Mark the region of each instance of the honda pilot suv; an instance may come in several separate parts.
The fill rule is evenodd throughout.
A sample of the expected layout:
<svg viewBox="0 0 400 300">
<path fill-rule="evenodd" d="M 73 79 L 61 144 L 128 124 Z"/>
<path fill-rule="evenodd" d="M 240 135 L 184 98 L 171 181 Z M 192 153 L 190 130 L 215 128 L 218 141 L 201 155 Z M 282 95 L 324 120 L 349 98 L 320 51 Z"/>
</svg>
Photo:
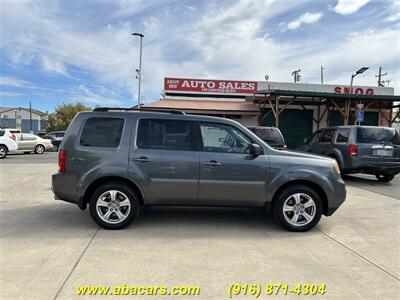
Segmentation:
<svg viewBox="0 0 400 300">
<path fill-rule="evenodd" d="M 336 160 L 314 155 L 273 149 L 245 127 L 232 120 L 214 117 L 190 115 L 176 111 L 164 112 L 99 108 L 92 112 L 82 112 L 76 115 L 66 131 L 59 153 L 59 171 L 52 176 L 52 188 L 55 198 L 77 204 L 83 211 L 88 205 L 91 216 L 97 224 L 108 229 L 122 229 L 135 219 L 143 207 L 157 205 L 253 207 L 266 209 L 285 228 L 292 231 L 305 231 L 311 229 L 319 222 L 321 215 L 331 216 L 345 200 L 346 192 Z"/>
<path fill-rule="evenodd" d="M 394 176 L 400 173 L 400 136 L 394 128 L 367 126 L 342 126 L 327 128 L 317 131 L 311 136 L 305 144 L 298 147 L 298 150 L 329 156 L 337 160 L 342 173 L 346 174 L 353 173 L 363 173 L 375 175 L 379 181 L 386 182 L 393 180 Z"/>
</svg>

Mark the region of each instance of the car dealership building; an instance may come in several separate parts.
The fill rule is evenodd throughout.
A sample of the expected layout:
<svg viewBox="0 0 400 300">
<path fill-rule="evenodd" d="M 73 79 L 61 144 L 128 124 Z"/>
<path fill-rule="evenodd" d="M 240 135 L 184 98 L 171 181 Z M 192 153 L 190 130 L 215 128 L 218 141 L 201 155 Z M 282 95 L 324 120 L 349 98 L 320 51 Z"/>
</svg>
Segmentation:
<svg viewBox="0 0 400 300">
<path fill-rule="evenodd" d="M 161 100 L 141 106 L 148 109 L 180 110 L 192 114 L 200 114 L 224 117 L 234 119 L 246 126 L 274 126 L 280 128 L 289 146 L 293 147 L 299 144 L 315 130 L 323 127 L 347 124 L 355 124 L 359 119 L 361 125 L 390 126 L 399 113 L 394 114 L 394 110 L 399 107 L 394 103 L 400 101 L 400 96 L 394 96 L 394 88 L 386 87 L 364 86 L 352 86 L 352 94 L 348 85 L 315 84 L 261 81 L 223 80 L 182 78 L 164 78 L 164 96 Z"/>
</svg>

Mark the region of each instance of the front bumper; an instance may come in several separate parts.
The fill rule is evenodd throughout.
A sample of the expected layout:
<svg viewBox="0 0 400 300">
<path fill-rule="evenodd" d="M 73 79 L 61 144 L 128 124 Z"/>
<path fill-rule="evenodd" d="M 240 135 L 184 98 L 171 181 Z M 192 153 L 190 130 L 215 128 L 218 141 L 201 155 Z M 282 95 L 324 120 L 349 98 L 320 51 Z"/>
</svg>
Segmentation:
<svg viewBox="0 0 400 300">
<path fill-rule="evenodd" d="M 344 202 L 347 194 L 345 182 L 341 178 L 333 181 L 331 181 L 332 186 L 332 190 L 327 194 L 327 198 L 328 202 L 327 204 L 326 211 L 323 213 L 327 216 L 331 216 Z"/>
</svg>

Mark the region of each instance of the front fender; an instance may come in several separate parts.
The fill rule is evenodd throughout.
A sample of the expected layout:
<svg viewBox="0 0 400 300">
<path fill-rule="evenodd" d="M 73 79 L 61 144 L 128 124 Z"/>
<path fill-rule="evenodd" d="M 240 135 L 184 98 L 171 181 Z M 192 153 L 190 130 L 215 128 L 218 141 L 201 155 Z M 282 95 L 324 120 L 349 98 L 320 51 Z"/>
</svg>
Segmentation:
<svg viewBox="0 0 400 300">
<path fill-rule="evenodd" d="M 317 185 L 327 193 L 327 191 L 332 191 L 333 189 L 329 176 L 328 172 L 324 173 L 319 171 L 305 168 L 300 166 L 282 170 L 273 177 L 268 187 L 267 202 L 271 202 L 276 193 L 282 186 L 291 182 L 309 182 L 313 184 Z"/>
</svg>

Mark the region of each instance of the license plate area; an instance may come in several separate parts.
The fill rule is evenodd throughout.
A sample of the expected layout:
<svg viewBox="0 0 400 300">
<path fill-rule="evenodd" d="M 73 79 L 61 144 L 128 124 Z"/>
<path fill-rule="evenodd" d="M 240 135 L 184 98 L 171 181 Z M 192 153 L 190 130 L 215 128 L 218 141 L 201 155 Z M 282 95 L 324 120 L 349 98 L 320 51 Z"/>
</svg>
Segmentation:
<svg viewBox="0 0 400 300">
<path fill-rule="evenodd" d="M 393 152 L 394 154 L 393 147 L 391 146 L 384 146 L 378 145 L 372 147 L 372 154 L 373 156 L 384 157 L 393 157 Z"/>
</svg>

